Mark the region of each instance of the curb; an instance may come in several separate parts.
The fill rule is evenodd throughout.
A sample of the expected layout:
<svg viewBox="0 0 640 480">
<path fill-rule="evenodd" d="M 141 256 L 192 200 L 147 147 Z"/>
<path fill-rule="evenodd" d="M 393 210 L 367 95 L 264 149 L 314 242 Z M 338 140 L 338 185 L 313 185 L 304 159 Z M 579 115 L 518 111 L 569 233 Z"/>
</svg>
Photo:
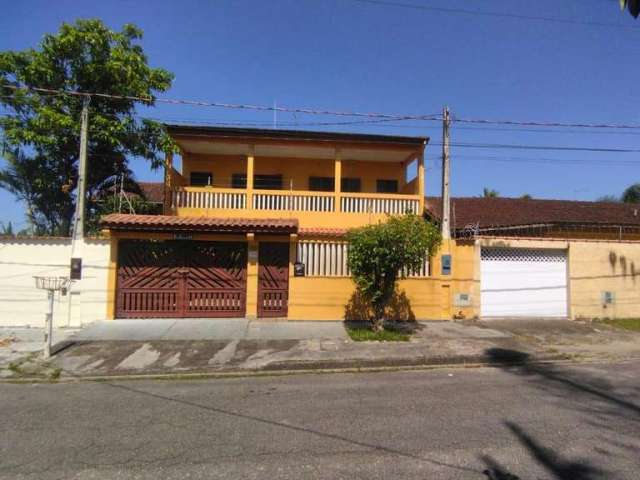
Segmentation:
<svg viewBox="0 0 640 480">
<path fill-rule="evenodd" d="M 565 355 L 556 355 L 522 361 L 479 361 L 474 356 L 452 362 L 442 358 L 442 362 L 422 363 L 413 364 L 371 365 L 366 362 L 354 362 L 350 365 L 336 366 L 326 366 L 311 368 L 308 363 L 304 369 L 301 364 L 292 365 L 290 364 L 274 365 L 275 368 L 268 368 L 256 370 L 203 371 L 199 372 L 110 375 L 78 376 L 65 372 L 58 379 L 50 379 L 38 377 L 8 378 L 0 379 L 0 383 L 9 383 L 16 384 L 35 383 L 50 384 L 117 381 L 138 380 L 196 380 L 237 378 L 274 377 L 296 375 L 353 373 L 367 373 L 405 371 L 422 371 L 441 369 L 493 368 L 516 367 L 524 365 L 547 365 L 554 364 L 575 365 L 583 363 L 605 362 L 608 360 L 595 357 L 569 358 Z"/>
</svg>

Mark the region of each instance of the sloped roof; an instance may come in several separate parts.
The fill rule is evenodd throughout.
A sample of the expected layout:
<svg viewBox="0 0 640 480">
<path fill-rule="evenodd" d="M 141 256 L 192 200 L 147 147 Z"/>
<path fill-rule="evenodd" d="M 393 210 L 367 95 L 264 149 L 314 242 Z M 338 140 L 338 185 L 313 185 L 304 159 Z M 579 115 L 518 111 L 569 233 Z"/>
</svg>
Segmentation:
<svg viewBox="0 0 640 480">
<path fill-rule="evenodd" d="M 103 216 L 100 224 L 105 228 L 114 230 L 157 231 L 180 231 L 237 233 L 242 232 L 269 233 L 293 233 L 297 231 L 298 223 L 296 219 L 259 219 L 235 218 L 189 217 L 158 215 L 114 214 Z"/>
<path fill-rule="evenodd" d="M 511 198 L 453 197 L 451 201 L 451 214 L 452 228 L 460 229 L 466 226 L 478 224 L 480 228 L 558 224 L 626 225 L 635 226 L 640 226 L 640 205 L 610 202 L 599 202 Z M 430 216 L 439 221 L 441 214 L 441 197 L 425 197 L 425 208 Z"/>
<path fill-rule="evenodd" d="M 160 182 L 137 182 L 146 200 L 150 202 L 157 203 L 164 203 L 164 183 Z"/>
</svg>

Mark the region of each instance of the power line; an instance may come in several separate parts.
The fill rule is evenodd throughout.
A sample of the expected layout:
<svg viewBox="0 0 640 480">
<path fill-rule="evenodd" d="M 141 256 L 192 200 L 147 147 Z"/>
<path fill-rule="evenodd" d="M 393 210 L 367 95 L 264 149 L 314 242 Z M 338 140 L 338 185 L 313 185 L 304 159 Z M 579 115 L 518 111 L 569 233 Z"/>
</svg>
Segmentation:
<svg viewBox="0 0 640 480">
<path fill-rule="evenodd" d="M 640 153 L 640 149 L 629 149 L 607 148 L 585 147 L 574 147 L 539 145 L 507 144 L 493 144 L 471 143 L 457 142 L 459 143 L 451 143 L 451 146 L 463 148 L 479 148 L 512 149 L 539 150 L 577 151 L 616 153 Z M 442 145 L 441 143 L 431 142 L 428 145 Z"/>
<path fill-rule="evenodd" d="M 221 108 L 238 110 L 273 111 L 314 115 L 376 118 L 390 121 L 399 120 L 441 121 L 441 113 L 410 115 L 369 112 L 337 111 L 322 109 L 300 108 L 277 106 L 266 106 L 247 104 L 238 104 L 219 102 L 209 102 L 162 98 L 126 96 L 68 90 L 59 90 L 11 85 L 4 85 L 1 87 L 16 90 L 31 91 L 50 94 L 61 94 L 75 96 L 92 96 L 117 100 L 137 101 L 149 104 L 154 102 L 179 105 Z M 499 120 L 476 118 L 456 118 L 452 121 L 460 123 L 485 124 L 563 128 L 619 129 L 640 129 L 640 124 L 583 123 L 569 123 L 550 121 L 533 121 Z M 343 122 L 342 125 L 357 124 L 350 122 Z"/>
<path fill-rule="evenodd" d="M 292 108 L 280 106 L 265 106 L 249 104 L 239 104 L 219 102 L 209 102 L 163 98 L 130 96 L 126 95 L 116 95 L 92 92 L 84 92 L 69 90 L 59 90 L 11 85 L 4 85 L 1 87 L 16 90 L 29 90 L 41 93 L 54 94 L 64 94 L 74 96 L 87 96 L 119 100 L 136 101 L 148 104 L 159 103 L 218 108 L 272 112 L 298 113 L 314 115 L 321 115 L 376 118 L 383 118 L 395 120 L 401 120 L 410 119 L 414 120 L 429 119 L 436 119 L 440 114 L 418 115 L 400 115 L 370 112 L 357 112 L 322 110 L 306 108 Z"/>
<path fill-rule="evenodd" d="M 636 129 L 640 128 L 639 124 L 631 125 L 614 124 L 600 123 L 596 124 L 580 123 L 547 122 L 533 121 L 498 120 L 471 118 L 459 118 L 454 118 L 454 122 L 464 123 L 481 124 L 507 125 L 520 126 L 556 127 L 583 128 L 599 128 L 622 129 Z"/>
<path fill-rule="evenodd" d="M 567 18 L 539 16 L 516 14 L 493 11 L 473 10 L 432 6 L 386 0 L 353 0 L 351 1 L 381 6 L 397 7 L 401 8 L 445 13 L 470 15 L 496 17 L 523 20 L 541 21 L 557 23 L 601 27 L 610 27 L 628 29 L 637 28 L 633 26 L 614 23 L 599 22 L 575 20 Z"/>
</svg>

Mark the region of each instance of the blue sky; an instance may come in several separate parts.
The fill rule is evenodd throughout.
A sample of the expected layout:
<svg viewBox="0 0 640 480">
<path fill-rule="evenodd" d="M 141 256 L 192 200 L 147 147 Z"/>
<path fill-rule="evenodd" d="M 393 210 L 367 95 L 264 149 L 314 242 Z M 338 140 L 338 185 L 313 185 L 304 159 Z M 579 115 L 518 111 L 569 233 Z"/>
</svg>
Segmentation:
<svg viewBox="0 0 640 480">
<path fill-rule="evenodd" d="M 153 66 L 161 66 L 175 73 L 174 87 L 165 96 L 176 98 L 298 107 L 414 114 L 437 113 L 446 104 L 457 117 L 601 123 L 640 123 L 637 88 L 640 66 L 634 50 L 640 37 L 640 22 L 619 11 L 616 0 L 487 0 L 460 3 L 443 0 L 405 0 L 420 5 L 610 23 L 621 27 L 605 27 L 413 9 L 343 0 L 100 1 L 24 1 L 4 4 L 0 24 L 0 50 L 35 47 L 42 35 L 78 18 L 98 17 L 117 30 L 125 23 L 134 23 L 145 31 L 142 44 Z M 454 196 L 479 196 L 484 186 L 498 190 L 503 197 L 528 193 L 537 198 L 593 199 L 606 194 L 619 194 L 627 185 L 640 180 L 636 153 L 602 153 L 561 151 L 453 148 L 452 153 L 452 187 Z M 639 148 L 640 132 L 566 129 L 562 132 L 537 128 L 483 127 L 453 124 L 452 141 L 461 142 L 615 148 Z M 146 114 L 168 120 L 219 122 L 271 122 L 273 114 L 163 105 Z M 407 121 L 384 125 L 324 127 L 333 130 L 430 136 L 437 143 L 441 136 L 439 123 Z M 440 192 L 439 146 L 432 146 L 427 153 L 427 195 Z M 23 208 L 6 192 L 0 191 L 0 221 L 24 222 Z M 279 122 L 340 121 L 333 118 L 278 114 Z M 151 172 L 145 163 L 136 161 L 133 165 L 138 180 L 160 179 L 160 172 Z"/>
</svg>

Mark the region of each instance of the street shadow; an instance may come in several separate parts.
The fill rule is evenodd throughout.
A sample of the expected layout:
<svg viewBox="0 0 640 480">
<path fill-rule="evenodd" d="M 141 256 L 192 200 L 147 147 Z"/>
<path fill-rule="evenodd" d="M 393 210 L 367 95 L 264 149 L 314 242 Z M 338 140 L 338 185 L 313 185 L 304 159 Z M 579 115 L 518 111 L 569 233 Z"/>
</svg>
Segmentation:
<svg viewBox="0 0 640 480">
<path fill-rule="evenodd" d="M 640 429 L 633 426 L 640 423 L 640 405 L 637 400 L 640 396 L 640 388 L 631 384 L 616 388 L 612 382 L 598 374 L 586 369 L 556 364 L 538 362 L 528 354 L 522 351 L 498 348 L 492 348 L 485 351 L 486 358 L 495 366 L 509 373 L 526 379 L 530 385 L 542 390 L 549 396 L 557 400 L 554 404 L 571 411 L 583 414 L 583 423 L 597 429 L 600 435 L 593 447 L 594 456 L 587 459 L 565 459 L 556 451 L 542 444 L 515 422 L 505 421 L 505 425 L 519 442 L 536 461 L 558 480 L 589 480 L 614 478 L 613 474 L 595 464 L 595 457 L 615 456 L 614 451 L 618 452 L 618 456 L 637 458 L 638 453 L 635 441 L 625 442 L 620 440 L 620 422 L 630 427 L 629 431 L 636 437 L 640 437 Z M 514 475 L 501 467 L 489 457 L 482 457 L 488 472 L 497 471 L 495 478 L 513 478 L 508 476 L 500 477 L 499 474 Z"/>
</svg>

